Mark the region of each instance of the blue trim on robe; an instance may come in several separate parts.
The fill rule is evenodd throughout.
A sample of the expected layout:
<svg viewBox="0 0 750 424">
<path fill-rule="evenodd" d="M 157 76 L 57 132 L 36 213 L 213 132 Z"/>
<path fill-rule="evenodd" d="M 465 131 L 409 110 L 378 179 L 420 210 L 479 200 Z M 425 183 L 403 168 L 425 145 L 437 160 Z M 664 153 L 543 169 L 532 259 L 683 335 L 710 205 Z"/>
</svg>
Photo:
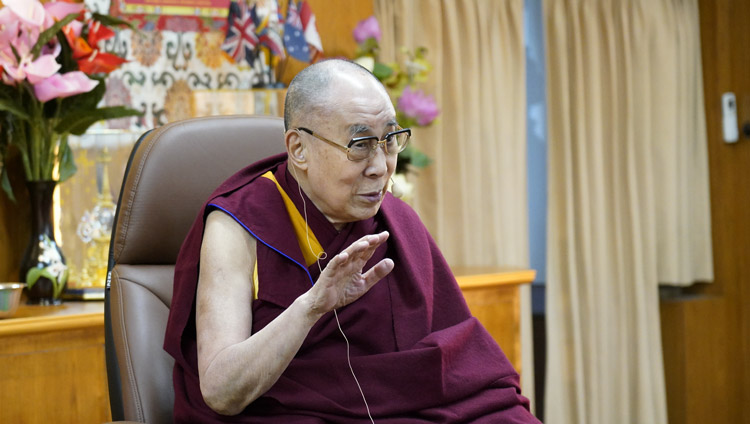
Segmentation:
<svg viewBox="0 0 750 424">
<path fill-rule="evenodd" d="M 315 282 L 309 272 L 308 268 L 304 266 L 292 258 L 273 246 L 266 242 L 258 236 L 252 231 L 241 221 L 233 214 L 227 210 L 220 206 L 213 203 L 211 203 L 206 206 L 209 207 L 213 207 L 220 210 L 224 212 L 230 216 L 234 219 L 254 237 L 254 238 L 273 250 L 292 261 L 294 263 L 302 268 L 305 272 L 310 280 L 312 286 Z"/>
</svg>

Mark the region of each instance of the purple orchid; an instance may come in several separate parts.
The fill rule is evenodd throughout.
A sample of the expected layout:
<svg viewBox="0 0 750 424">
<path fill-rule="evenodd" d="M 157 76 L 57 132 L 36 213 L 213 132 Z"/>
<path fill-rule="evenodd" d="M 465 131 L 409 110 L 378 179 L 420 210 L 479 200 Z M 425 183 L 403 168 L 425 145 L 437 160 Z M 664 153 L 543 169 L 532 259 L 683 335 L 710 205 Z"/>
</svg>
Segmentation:
<svg viewBox="0 0 750 424">
<path fill-rule="evenodd" d="M 438 116 L 440 112 L 434 99 L 433 96 L 425 95 L 422 90 L 413 90 L 407 85 L 404 89 L 397 102 L 398 109 L 408 117 L 415 119 L 420 126 L 428 125 Z"/>
<path fill-rule="evenodd" d="M 368 38 L 373 38 L 380 43 L 381 37 L 381 31 L 377 20 L 374 15 L 368 18 L 359 22 L 353 31 L 353 36 L 355 40 L 358 44 L 365 42 Z"/>
</svg>

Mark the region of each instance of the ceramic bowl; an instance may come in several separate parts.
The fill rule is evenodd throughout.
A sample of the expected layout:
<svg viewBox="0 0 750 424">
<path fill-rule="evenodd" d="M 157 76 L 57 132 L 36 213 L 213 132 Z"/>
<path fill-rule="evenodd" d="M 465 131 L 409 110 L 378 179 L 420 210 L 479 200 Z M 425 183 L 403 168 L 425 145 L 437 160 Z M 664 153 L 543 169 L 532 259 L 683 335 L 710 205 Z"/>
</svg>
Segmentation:
<svg viewBox="0 0 750 424">
<path fill-rule="evenodd" d="M 0 283 L 0 318 L 4 318 L 11 317 L 16 311 L 19 305 L 24 284 L 20 283 Z"/>
</svg>

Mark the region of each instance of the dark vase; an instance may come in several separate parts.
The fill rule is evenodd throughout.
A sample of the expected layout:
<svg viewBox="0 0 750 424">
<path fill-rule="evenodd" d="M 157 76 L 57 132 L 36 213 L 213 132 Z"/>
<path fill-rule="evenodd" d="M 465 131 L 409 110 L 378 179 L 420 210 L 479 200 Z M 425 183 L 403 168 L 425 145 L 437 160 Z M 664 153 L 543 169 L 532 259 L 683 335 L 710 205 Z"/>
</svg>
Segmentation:
<svg viewBox="0 0 750 424">
<path fill-rule="evenodd" d="M 26 283 L 27 296 L 29 304 L 49 305 L 58 305 L 62 303 L 61 297 L 67 280 L 68 273 L 63 254 L 56 242 L 54 236 L 52 221 L 52 213 L 53 195 L 57 181 L 30 181 L 26 183 L 29 194 L 32 230 L 30 239 L 21 263 L 20 280 Z"/>
</svg>

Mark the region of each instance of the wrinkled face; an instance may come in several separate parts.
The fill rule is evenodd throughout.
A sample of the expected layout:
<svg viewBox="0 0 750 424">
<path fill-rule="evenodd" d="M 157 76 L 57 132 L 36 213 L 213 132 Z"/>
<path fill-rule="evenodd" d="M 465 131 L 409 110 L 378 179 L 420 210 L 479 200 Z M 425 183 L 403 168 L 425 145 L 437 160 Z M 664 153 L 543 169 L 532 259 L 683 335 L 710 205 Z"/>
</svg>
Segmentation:
<svg viewBox="0 0 750 424">
<path fill-rule="evenodd" d="M 346 223 L 370 218 L 376 214 L 382 202 L 389 181 L 396 165 L 397 155 L 386 155 L 382 148 L 377 148 L 369 158 L 358 162 L 348 160 L 346 153 L 306 133 L 302 133 L 307 146 L 307 186 L 305 191 L 321 212 L 339 229 Z M 353 137 L 376 136 L 380 139 L 386 134 L 396 129 L 395 111 L 384 89 L 369 78 L 357 75 L 344 75 L 337 78 L 326 105 L 326 112 L 311 120 L 310 129 L 317 134 L 345 147 Z"/>
</svg>

